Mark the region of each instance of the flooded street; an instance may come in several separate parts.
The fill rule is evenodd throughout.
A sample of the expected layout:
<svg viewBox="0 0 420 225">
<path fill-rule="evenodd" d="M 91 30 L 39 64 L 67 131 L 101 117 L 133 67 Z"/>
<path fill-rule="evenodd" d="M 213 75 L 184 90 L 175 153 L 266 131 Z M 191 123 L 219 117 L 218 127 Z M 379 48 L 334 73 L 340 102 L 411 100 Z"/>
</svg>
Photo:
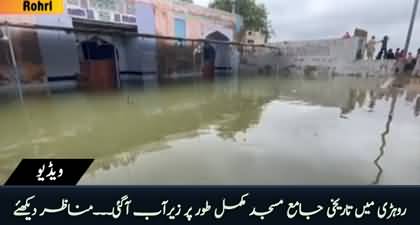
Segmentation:
<svg viewBox="0 0 420 225">
<path fill-rule="evenodd" d="M 420 84 L 419 80 L 412 80 L 402 88 L 381 88 L 385 79 L 338 77 L 331 79 L 295 79 L 272 76 L 253 76 L 239 79 L 227 78 L 210 81 L 175 82 L 163 85 L 147 85 L 143 88 L 106 94 L 70 93 L 55 94 L 48 96 L 26 97 L 23 105 L 17 101 L 1 102 L 0 107 L 0 182 L 4 183 L 22 158 L 95 158 L 94 162 L 79 184 L 275 184 L 282 185 L 305 184 L 311 185 L 344 184 L 420 184 Z"/>
</svg>

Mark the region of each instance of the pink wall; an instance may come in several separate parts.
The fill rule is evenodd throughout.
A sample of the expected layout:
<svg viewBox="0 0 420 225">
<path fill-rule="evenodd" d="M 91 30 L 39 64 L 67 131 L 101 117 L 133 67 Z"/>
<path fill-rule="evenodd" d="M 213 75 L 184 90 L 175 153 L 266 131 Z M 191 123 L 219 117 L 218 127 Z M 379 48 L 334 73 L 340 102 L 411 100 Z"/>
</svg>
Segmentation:
<svg viewBox="0 0 420 225">
<path fill-rule="evenodd" d="M 156 18 L 156 31 L 158 35 L 169 36 L 174 36 L 174 21 L 176 17 L 186 18 L 187 27 L 187 38 L 205 38 L 205 36 L 214 31 L 222 32 L 232 40 L 233 40 L 236 21 L 236 16 L 232 14 L 222 11 L 199 6 L 194 4 L 182 3 L 165 0 L 136 0 L 141 2 L 150 4 L 154 6 Z"/>
<path fill-rule="evenodd" d="M 162 1 L 156 0 L 158 1 L 154 1 L 153 6 L 154 4 L 155 13 L 156 19 L 155 17 L 156 25 L 156 33 L 157 35 L 168 36 L 174 36 L 174 17 L 172 9 L 171 11 L 171 7 L 166 1 Z"/>
<path fill-rule="evenodd" d="M 203 34 L 203 28 L 202 23 L 198 18 L 194 19 L 191 18 L 187 20 L 187 36 L 188 38 L 197 39 L 202 38 Z"/>
<path fill-rule="evenodd" d="M 22 23 L 27 24 L 35 24 L 36 20 L 36 16 L 14 15 L 1 15 L 0 18 L 0 22 L 4 22 L 7 21 L 11 23 L 15 23 L 22 24 Z"/>
</svg>

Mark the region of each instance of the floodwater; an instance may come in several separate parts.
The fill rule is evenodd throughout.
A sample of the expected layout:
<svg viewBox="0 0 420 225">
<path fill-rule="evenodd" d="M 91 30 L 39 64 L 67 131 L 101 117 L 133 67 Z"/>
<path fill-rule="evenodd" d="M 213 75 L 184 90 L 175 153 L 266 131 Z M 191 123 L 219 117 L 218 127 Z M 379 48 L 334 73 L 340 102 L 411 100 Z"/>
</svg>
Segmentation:
<svg viewBox="0 0 420 225">
<path fill-rule="evenodd" d="M 394 87 L 385 87 L 385 79 L 340 77 L 319 79 L 285 78 L 278 76 L 249 76 L 241 78 L 228 78 L 205 81 L 174 82 L 163 85 L 146 85 L 142 88 L 126 90 L 117 93 L 97 94 L 76 92 L 33 97 L 25 96 L 24 103 L 6 101 L 0 104 L 0 182 L 4 182 L 22 158 L 96 158 L 94 162 L 79 184 L 276 184 L 280 185 L 311 184 L 357 185 L 364 184 L 420 184 L 420 81 L 414 79 Z"/>
</svg>

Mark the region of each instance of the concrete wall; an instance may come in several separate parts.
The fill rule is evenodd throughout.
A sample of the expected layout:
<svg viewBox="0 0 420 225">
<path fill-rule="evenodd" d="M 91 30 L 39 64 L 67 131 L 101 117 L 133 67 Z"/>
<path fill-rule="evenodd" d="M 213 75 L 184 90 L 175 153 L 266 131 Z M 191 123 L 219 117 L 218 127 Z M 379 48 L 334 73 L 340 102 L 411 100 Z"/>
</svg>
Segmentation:
<svg viewBox="0 0 420 225">
<path fill-rule="evenodd" d="M 326 73 L 331 74 L 356 74 L 364 76 L 368 75 L 373 76 L 383 76 L 392 74 L 393 70 L 394 61 L 368 61 L 356 58 L 358 52 L 360 49 L 363 55 L 365 42 L 364 38 L 354 37 L 347 39 L 337 39 L 323 40 L 307 41 L 285 42 L 271 44 L 280 48 L 283 54 L 281 58 L 280 67 L 290 72 L 303 74 L 307 73 L 318 74 Z"/>
<path fill-rule="evenodd" d="M 35 24 L 36 22 L 36 17 L 28 15 L 29 16 L 21 15 L 1 15 L 0 18 L 0 22 L 4 22 L 7 21 L 15 23 L 24 24 Z"/>
<path fill-rule="evenodd" d="M 350 39 L 335 39 L 327 40 L 305 41 L 287 42 L 275 43 L 272 44 L 282 49 L 283 54 L 289 61 L 289 63 L 301 64 L 310 65 L 312 64 L 317 65 L 330 65 L 335 64 L 341 62 L 348 62 L 356 60 L 356 54 L 359 38 L 352 38 Z"/>
<path fill-rule="evenodd" d="M 79 73 L 80 73 L 80 67 L 75 35 L 71 33 L 67 33 L 63 31 L 56 31 L 38 30 L 38 39 L 46 72 L 48 77 L 57 77 L 73 75 Z M 36 17 L 36 23 L 40 25 L 57 26 L 72 28 L 72 19 L 68 16 L 64 15 L 62 16 L 40 16 Z"/>
<path fill-rule="evenodd" d="M 33 40 L 35 45 L 39 46 L 41 58 L 45 74 L 49 78 L 55 78 L 67 76 L 72 76 L 80 72 L 80 67 L 78 58 L 78 54 L 76 46 L 76 38 L 74 34 L 61 31 L 35 30 L 37 34 L 37 40 Z M 72 28 L 72 20 L 70 16 L 66 15 L 53 16 L 49 15 L 42 16 L 6 16 L 1 18 L 0 20 L 6 21 L 17 24 L 30 24 L 65 27 Z M 30 30 L 28 29 L 20 29 L 23 30 Z"/>
<path fill-rule="evenodd" d="M 157 64 L 156 59 L 156 41 L 151 39 L 132 38 L 126 40 L 126 50 L 127 66 L 124 70 L 128 72 L 145 73 L 145 74 L 156 73 L 156 68 Z"/>
<path fill-rule="evenodd" d="M 156 39 L 131 38 L 127 40 L 126 47 L 127 45 L 127 71 L 135 71 L 145 73 L 156 73 L 157 69 L 156 54 L 156 47 L 157 49 Z M 138 32 L 140 33 L 156 35 L 156 25 L 155 13 L 153 5 L 149 3 L 137 2 L 136 5 L 136 14 L 137 18 L 143 18 L 137 21 Z"/>
<path fill-rule="evenodd" d="M 385 76 L 394 74 L 396 62 L 395 60 L 377 60 L 373 61 L 363 60 L 359 60 L 349 63 L 344 63 L 340 66 L 339 71 L 343 74 L 353 74 L 365 76 Z"/>
<path fill-rule="evenodd" d="M 279 49 L 274 49 L 262 47 L 242 47 L 241 51 L 240 60 L 240 65 L 239 70 L 241 74 L 269 73 L 278 73 L 282 67 L 286 67 L 288 65 L 283 61 L 285 61 L 281 55 Z"/>
</svg>

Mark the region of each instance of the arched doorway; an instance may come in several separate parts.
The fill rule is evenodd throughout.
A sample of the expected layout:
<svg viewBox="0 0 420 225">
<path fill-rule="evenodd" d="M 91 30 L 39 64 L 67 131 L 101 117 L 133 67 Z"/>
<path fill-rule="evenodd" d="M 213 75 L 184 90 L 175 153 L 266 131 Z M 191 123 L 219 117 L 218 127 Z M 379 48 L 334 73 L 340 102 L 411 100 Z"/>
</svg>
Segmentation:
<svg viewBox="0 0 420 225">
<path fill-rule="evenodd" d="M 98 37 L 94 37 L 80 43 L 80 47 L 81 55 L 80 53 L 81 72 L 79 81 L 81 86 L 93 90 L 103 90 L 116 88 L 119 86 L 119 82 L 118 55 L 118 51 L 114 45 Z"/>
<path fill-rule="evenodd" d="M 214 63 L 215 71 L 218 72 L 228 72 L 232 70 L 231 59 L 231 48 L 229 44 L 230 40 L 226 35 L 219 31 L 214 31 L 206 36 L 206 40 L 215 41 L 220 42 L 218 43 L 213 43 L 211 44 L 215 51 L 215 58 Z M 225 43 L 222 42 L 227 42 Z"/>
</svg>

